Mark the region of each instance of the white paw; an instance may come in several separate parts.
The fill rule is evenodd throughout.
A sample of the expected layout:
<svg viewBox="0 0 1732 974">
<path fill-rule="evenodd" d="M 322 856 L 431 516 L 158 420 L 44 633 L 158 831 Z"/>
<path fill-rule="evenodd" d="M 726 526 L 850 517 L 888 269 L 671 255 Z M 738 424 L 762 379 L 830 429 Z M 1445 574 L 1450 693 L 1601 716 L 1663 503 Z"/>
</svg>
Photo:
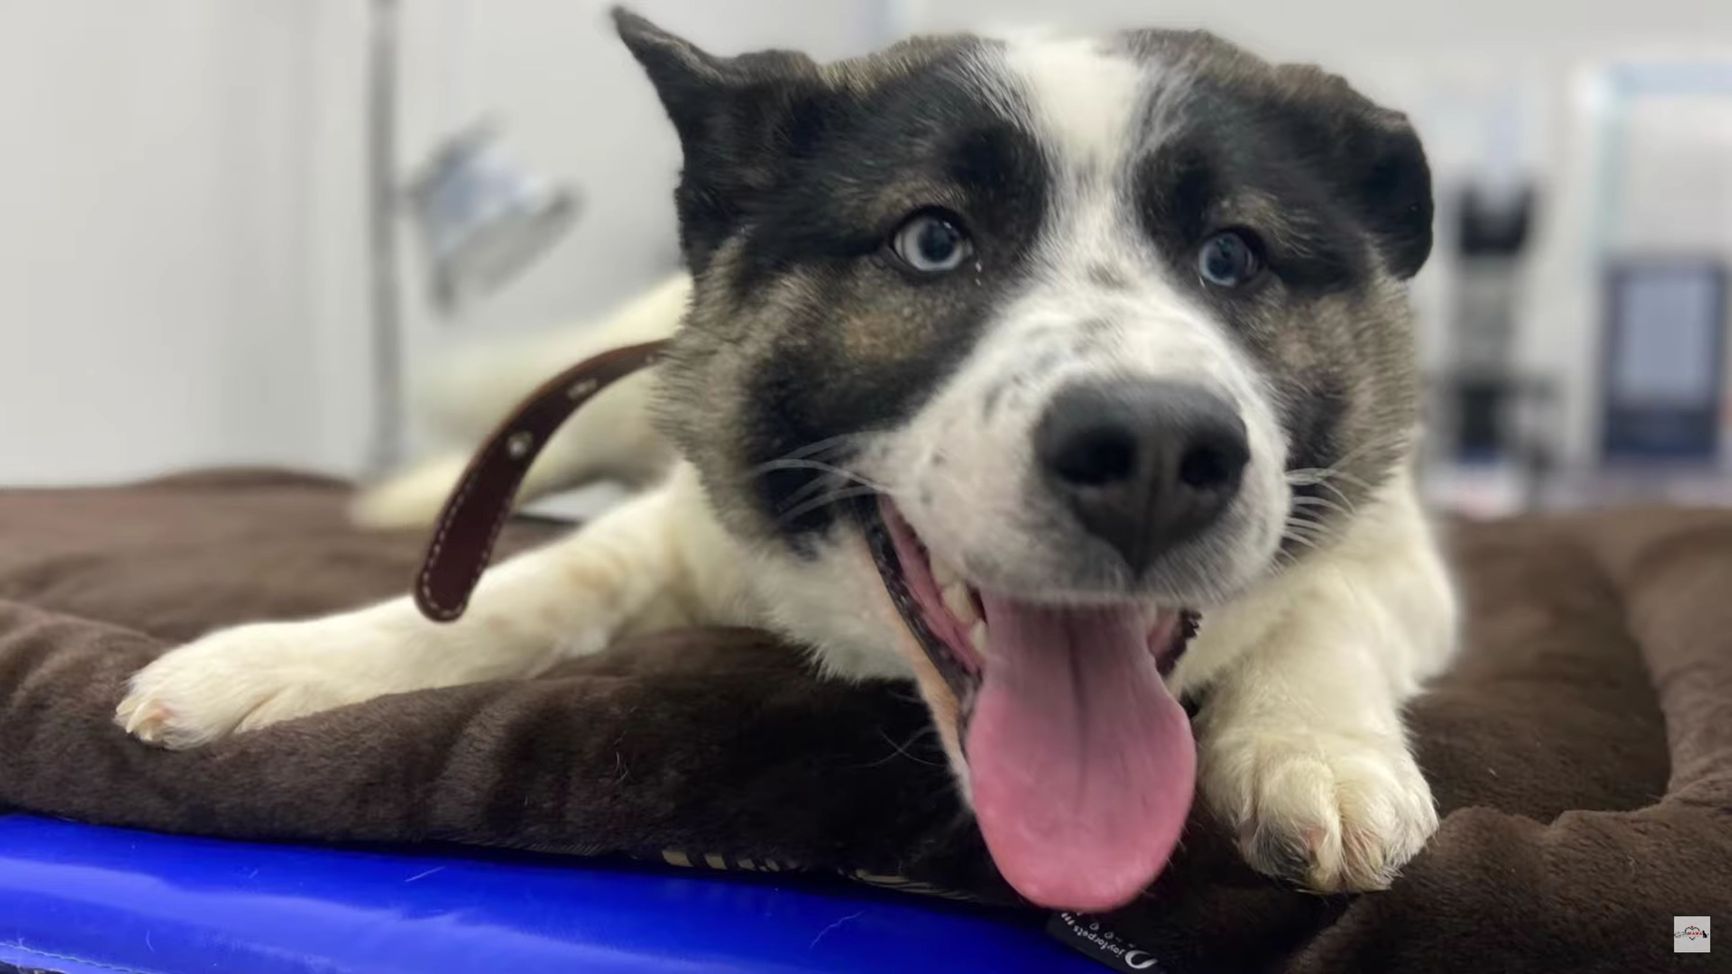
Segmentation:
<svg viewBox="0 0 1732 974">
<path fill-rule="evenodd" d="M 1387 888 L 1401 868 L 1436 831 L 1438 820 L 1429 787 L 1404 743 L 1398 739 L 1327 734 L 1322 732 L 1225 729 L 1205 746 L 1202 764 L 1204 794 L 1217 815 L 1233 830 L 1245 859 L 1257 870 L 1319 892 L 1355 892 Z"/>
<path fill-rule="evenodd" d="M 163 655 L 133 676 L 115 714 L 116 723 L 143 742 L 171 749 L 193 748 L 234 732 L 248 730 L 371 698 L 391 690 L 373 670 L 369 642 L 378 643 L 379 630 L 355 625 L 339 618 L 306 623 L 263 623 L 219 631 Z"/>
</svg>

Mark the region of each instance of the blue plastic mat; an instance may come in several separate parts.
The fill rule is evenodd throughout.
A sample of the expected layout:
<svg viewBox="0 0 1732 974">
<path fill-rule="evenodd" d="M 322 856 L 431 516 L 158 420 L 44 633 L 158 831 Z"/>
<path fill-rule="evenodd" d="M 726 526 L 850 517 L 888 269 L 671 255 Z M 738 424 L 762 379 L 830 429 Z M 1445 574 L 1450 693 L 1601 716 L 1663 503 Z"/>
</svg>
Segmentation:
<svg viewBox="0 0 1732 974">
<path fill-rule="evenodd" d="M 0 815 L 0 965 L 81 974 L 133 974 L 502 971 L 514 972 L 896 972 L 1096 974 L 1104 969 L 1045 936 L 1037 925 L 934 901 L 776 879 L 733 879 L 539 857 L 412 851 L 379 851 L 219 841 L 73 824 L 20 815 Z"/>
</svg>

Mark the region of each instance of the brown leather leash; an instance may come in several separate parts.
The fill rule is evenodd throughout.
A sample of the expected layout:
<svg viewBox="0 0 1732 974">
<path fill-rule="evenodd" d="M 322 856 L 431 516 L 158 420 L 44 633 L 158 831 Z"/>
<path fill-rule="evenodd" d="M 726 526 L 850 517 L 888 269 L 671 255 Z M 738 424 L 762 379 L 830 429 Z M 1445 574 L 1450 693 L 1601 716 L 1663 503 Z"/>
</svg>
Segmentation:
<svg viewBox="0 0 1732 974">
<path fill-rule="evenodd" d="M 538 387 L 481 444 L 443 507 L 426 550 L 414 589 L 414 601 L 423 615 L 437 622 L 451 622 L 461 617 L 491 554 L 524 476 L 551 436 L 569 417 L 614 381 L 652 365 L 666 341 L 654 341 L 610 350 L 575 364 Z"/>
</svg>

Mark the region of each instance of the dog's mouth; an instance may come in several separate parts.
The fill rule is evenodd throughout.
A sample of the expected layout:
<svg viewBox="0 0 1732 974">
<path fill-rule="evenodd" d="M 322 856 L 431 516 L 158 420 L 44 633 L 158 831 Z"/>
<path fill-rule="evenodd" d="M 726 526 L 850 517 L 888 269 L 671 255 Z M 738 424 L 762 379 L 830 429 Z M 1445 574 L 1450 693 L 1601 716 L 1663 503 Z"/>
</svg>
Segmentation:
<svg viewBox="0 0 1732 974">
<path fill-rule="evenodd" d="M 976 818 L 1001 873 L 1028 900 L 1054 908 L 1095 911 L 1121 906 L 1146 888 L 1169 860 L 1191 805 L 1195 779 L 1195 749 L 1187 716 L 1163 681 L 1196 631 L 1198 616 L 1188 610 L 1151 610 L 1141 604 L 1065 605 L 1017 599 L 978 589 L 928 549 L 888 498 L 882 497 L 862 513 L 869 549 L 893 603 L 917 642 L 956 696 L 960 740 Z"/>
</svg>

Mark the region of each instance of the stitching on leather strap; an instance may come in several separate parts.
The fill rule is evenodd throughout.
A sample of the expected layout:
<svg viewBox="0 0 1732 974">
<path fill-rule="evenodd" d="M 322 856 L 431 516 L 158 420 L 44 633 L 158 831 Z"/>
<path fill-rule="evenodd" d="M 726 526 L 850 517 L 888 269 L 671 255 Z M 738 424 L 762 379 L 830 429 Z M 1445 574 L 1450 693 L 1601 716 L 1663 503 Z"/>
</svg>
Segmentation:
<svg viewBox="0 0 1732 974">
<path fill-rule="evenodd" d="M 613 382 L 652 365 L 665 342 L 658 341 L 617 348 L 591 357 L 549 379 L 526 398 L 486 440 L 477 451 L 442 510 L 414 586 L 417 608 L 434 621 L 450 622 L 462 615 L 491 557 L 527 471 L 559 426 Z M 491 523 L 475 549 L 451 546 L 459 524 L 483 515 L 489 502 L 495 505 Z M 441 603 L 438 582 L 450 580 L 447 570 L 450 558 L 471 558 L 454 604 Z M 516 464 L 501 475 L 502 496 L 494 497 L 479 488 L 501 464 Z M 530 438 L 526 448 L 519 448 L 520 437 Z"/>
</svg>

